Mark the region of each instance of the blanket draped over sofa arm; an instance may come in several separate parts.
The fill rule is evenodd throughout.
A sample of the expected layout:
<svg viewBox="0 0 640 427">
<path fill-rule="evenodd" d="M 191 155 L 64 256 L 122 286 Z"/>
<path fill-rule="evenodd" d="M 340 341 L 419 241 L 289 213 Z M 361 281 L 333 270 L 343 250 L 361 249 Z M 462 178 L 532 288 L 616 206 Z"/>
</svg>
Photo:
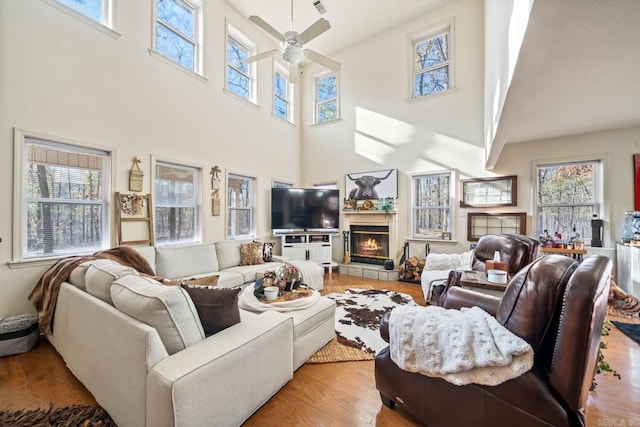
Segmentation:
<svg viewBox="0 0 640 427">
<path fill-rule="evenodd" d="M 403 370 L 440 378 L 457 385 L 471 384 L 496 385 L 526 373 L 533 365 L 533 350 L 527 342 L 511 332 L 490 315 L 478 307 L 460 310 L 450 310 L 435 306 L 420 307 L 410 306 L 403 306 L 392 309 L 389 321 L 390 354 L 392 360 Z"/>
<path fill-rule="evenodd" d="M 84 262 L 97 259 L 110 259 L 126 266 L 132 267 L 142 274 L 155 277 L 155 273 L 145 258 L 137 251 L 133 248 L 128 246 L 121 246 L 105 250 L 99 251 L 90 256 L 72 256 L 59 259 L 56 263 L 46 270 L 40 278 L 33 289 L 28 298 L 37 311 L 40 324 L 45 333 L 52 334 L 53 325 L 52 322 L 60 286 L 62 282 L 66 281 L 71 273 L 76 267 Z"/>
</svg>

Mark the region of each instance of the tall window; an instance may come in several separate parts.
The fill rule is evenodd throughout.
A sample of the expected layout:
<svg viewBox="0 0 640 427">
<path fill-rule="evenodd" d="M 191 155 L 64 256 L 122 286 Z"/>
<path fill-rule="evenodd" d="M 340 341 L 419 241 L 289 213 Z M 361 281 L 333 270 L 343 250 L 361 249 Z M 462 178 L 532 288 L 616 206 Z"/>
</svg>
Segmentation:
<svg viewBox="0 0 640 427">
<path fill-rule="evenodd" d="M 446 172 L 417 174 L 411 176 L 412 205 L 412 236 L 416 238 L 442 240 L 450 240 L 453 227 L 452 202 L 453 194 L 453 187 L 455 179 L 453 172 L 447 171 Z"/>
<path fill-rule="evenodd" d="M 109 217 L 108 211 L 110 170 L 110 153 L 77 146 L 26 137 L 22 144 L 23 161 L 15 170 L 22 170 L 23 187 L 21 212 L 22 220 L 22 258 L 48 257 L 81 252 L 89 253 L 109 246 L 110 240 L 108 231 Z"/>
<path fill-rule="evenodd" d="M 427 38 L 420 38 L 412 42 L 412 76 L 413 98 L 434 94 L 449 89 L 450 69 L 450 44 L 449 29 Z"/>
<path fill-rule="evenodd" d="M 256 178 L 233 174 L 229 174 L 227 185 L 228 192 L 227 196 L 228 210 L 227 239 L 254 238 L 256 234 L 254 219 L 255 199 L 255 190 Z"/>
<path fill-rule="evenodd" d="M 291 105 L 292 93 L 292 86 L 289 81 L 288 73 L 281 67 L 276 65 L 274 68 L 273 95 L 273 113 L 275 116 L 287 121 L 293 122 Z"/>
<path fill-rule="evenodd" d="M 192 0 L 156 0 L 155 6 L 155 51 L 159 54 L 182 66 L 191 71 L 202 74 L 201 46 L 202 42 L 201 32 L 202 8 L 200 1 Z"/>
<path fill-rule="evenodd" d="M 84 16 L 104 26 L 111 27 L 112 0 L 55 0 L 55 1 Z"/>
<path fill-rule="evenodd" d="M 329 75 L 315 79 L 315 124 L 323 123 L 329 121 L 339 119 L 338 98 L 338 80 L 336 72 Z"/>
<path fill-rule="evenodd" d="M 255 103 L 255 65 L 248 64 L 246 60 L 250 55 L 254 47 L 252 42 L 233 27 L 228 24 L 227 35 L 226 68 L 226 89 L 232 93 L 244 99 Z"/>
<path fill-rule="evenodd" d="M 155 242 L 162 244 L 167 243 L 190 242 L 198 240 L 199 203 L 200 199 L 198 185 L 199 169 L 191 167 L 156 161 L 155 172 L 154 202 L 155 206 Z"/>
<path fill-rule="evenodd" d="M 552 236 L 557 232 L 563 236 L 570 236 L 574 228 L 586 244 L 591 240 L 591 220 L 594 214 L 600 217 L 602 202 L 601 184 L 602 180 L 602 162 L 598 160 L 570 163 L 542 164 L 537 166 L 536 171 L 537 176 L 536 195 L 537 231 L 540 236 L 546 229 Z"/>
</svg>

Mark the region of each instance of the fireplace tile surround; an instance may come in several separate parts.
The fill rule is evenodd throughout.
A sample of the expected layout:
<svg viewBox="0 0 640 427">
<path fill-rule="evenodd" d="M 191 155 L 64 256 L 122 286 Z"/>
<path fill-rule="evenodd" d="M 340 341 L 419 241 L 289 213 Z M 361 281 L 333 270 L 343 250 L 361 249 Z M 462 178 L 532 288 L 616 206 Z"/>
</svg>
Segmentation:
<svg viewBox="0 0 640 427">
<path fill-rule="evenodd" d="M 388 228 L 388 248 L 389 258 L 396 261 L 398 255 L 397 232 L 397 211 L 391 211 L 387 212 L 381 211 L 343 211 L 342 226 L 344 230 L 351 230 L 351 225 L 377 227 L 384 227 Z M 338 268 L 339 273 L 356 277 L 360 277 L 384 281 L 398 281 L 398 274 L 397 270 L 384 270 L 383 266 L 367 263 L 353 262 L 348 264 L 340 263 Z"/>
</svg>

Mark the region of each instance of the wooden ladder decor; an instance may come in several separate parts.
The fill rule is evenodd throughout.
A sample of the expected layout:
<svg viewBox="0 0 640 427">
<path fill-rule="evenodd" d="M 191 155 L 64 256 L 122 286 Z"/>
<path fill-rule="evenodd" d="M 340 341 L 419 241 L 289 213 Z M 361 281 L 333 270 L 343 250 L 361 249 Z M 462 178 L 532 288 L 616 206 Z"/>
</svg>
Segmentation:
<svg viewBox="0 0 640 427">
<path fill-rule="evenodd" d="M 117 229 L 117 245 L 145 245 L 154 246 L 154 231 L 152 203 L 151 195 L 125 194 L 116 191 L 115 196 L 115 217 Z M 146 227 L 143 226 L 140 232 L 135 234 L 137 238 L 139 233 L 139 235 L 144 238 L 132 240 L 126 240 L 123 238 L 123 225 L 129 223 L 146 223 Z M 129 230 L 125 227 L 124 234 L 133 233 L 133 230 Z"/>
</svg>

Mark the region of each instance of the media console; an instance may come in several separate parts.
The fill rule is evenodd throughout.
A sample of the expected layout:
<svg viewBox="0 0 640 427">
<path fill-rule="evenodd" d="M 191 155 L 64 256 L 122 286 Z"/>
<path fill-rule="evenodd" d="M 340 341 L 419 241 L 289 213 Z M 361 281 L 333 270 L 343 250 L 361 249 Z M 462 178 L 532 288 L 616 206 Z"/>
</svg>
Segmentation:
<svg viewBox="0 0 640 427">
<path fill-rule="evenodd" d="M 315 262 L 327 269 L 330 274 L 332 271 L 332 267 L 335 265 L 332 260 L 332 237 L 334 233 L 312 232 L 302 232 L 300 233 L 281 234 L 282 246 L 282 253 L 283 257 L 293 260 L 306 260 Z"/>
</svg>

